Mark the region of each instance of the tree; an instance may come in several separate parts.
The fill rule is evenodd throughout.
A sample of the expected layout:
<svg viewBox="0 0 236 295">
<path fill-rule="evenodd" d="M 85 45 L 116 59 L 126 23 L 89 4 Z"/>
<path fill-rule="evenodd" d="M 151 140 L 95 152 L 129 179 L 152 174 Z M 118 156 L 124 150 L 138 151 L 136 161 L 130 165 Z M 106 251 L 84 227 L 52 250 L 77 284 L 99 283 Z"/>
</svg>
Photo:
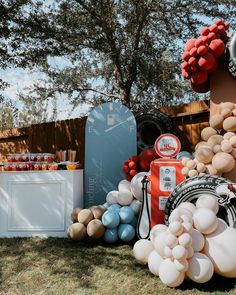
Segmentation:
<svg viewBox="0 0 236 295">
<path fill-rule="evenodd" d="M 181 78 L 179 68 L 183 42 L 190 37 L 198 34 L 199 27 L 211 22 L 213 18 L 219 17 L 231 22 L 233 27 L 236 23 L 235 15 L 236 9 L 234 0 L 222 0 L 219 4 L 211 0 L 204 0 L 199 2 L 180 0 L 175 1 L 153 0 L 126 0 L 122 1 L 114 0 L 58 0 L 53 2 L 54 6 L 46 6 L 43 2 L 25 1 L 25 9 L 14 16 L 14 26 L 9 28 L 11 37 L 8 41 L 8 45 L 11 50 L 10 58 L 19 66 L 38 67 L 47 74 L 47 87 L 50 96 L 55 98 L 58 93 L 64 93 L 75 105 L 84 101 L 95 104 L 102 101 L 112 100 L 119 100 L 133 110 L 145 107 L 166 105 L 180 100 L 189 95 L 189 88 Z M 61 69 L 53 67 L 49 61 L 49 57 L 62 57 L 67 59 L 71 65 Z"/>
</svg>

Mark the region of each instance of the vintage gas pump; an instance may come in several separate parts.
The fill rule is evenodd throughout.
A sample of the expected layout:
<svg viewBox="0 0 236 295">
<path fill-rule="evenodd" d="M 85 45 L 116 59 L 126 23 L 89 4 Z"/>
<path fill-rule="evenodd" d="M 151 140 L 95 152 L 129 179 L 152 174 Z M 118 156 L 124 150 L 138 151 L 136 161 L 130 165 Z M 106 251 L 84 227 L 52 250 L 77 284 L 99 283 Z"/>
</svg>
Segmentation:
<svg viewBox="0 0 236 295">
<path fill-rule="evenodd" d="M 183 167 L 181 161 L 174 158 L 179 152 L 181 148 L 180 140 L 175 136 L 171 134 L 163 134 L 158 137 L 154 145 L 155 151 L 161 158 L 153 161 L 150 166 L 150 174 L 143 179 L 143 202 L 138 225 L 137 231 L 139 238 L 145 238 L 149 237 L 149 234 L 152 227 L 157 224 L 164 224 L 165 209 L 165 205 L 170 194 L 178 184 L 185 180 L 185 178 L 180 171 Z"/>
</svg>

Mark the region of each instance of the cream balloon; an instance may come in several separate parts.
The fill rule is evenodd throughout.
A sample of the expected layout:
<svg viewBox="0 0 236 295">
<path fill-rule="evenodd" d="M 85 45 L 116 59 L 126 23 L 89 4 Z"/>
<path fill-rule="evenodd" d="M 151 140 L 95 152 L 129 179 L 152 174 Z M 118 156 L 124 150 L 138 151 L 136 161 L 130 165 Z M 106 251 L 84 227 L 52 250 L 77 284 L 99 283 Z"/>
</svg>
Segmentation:
<svg viewBox="0 0 236 295">
<path fill-rule="evenodd" d="M 169 232 L 173 234 L 174 235 L 178 236 L 179 235 L 183 232 L 183 227 L 181 223 L 182 222 L 176 221 L 174 221 L 170 223 L 169 226 Z"/>
<path fill-rule="evenodd" d="M 118 185 L 118 191 L 122 192 L 120 191 L 126 191 L 126 190 L 130 191 L 130 185 L 131 183 L 129 181 L 125 180 L 121 180 Z"/>
<path fill-rule="evenodd" d="M 186 248 L 190 246 L 191 244 L 192 246 L 192 238 L 190 234 L 188 233 L 184 233 L 178 237 L 178 241 L 180 245 Z"/>
<path fill-rule="evenodd" d="M 149 240 L 145 239 L 140 239 L 134 244 L 133 251 L 134 256 L 138 263 L 139 262 L 141 264 L 145 264 L 148 262 L 148 258 L 150 254 L 153 250 L 154 249 L 152 244 Z"/>
<path fill-rule="evenodd" d="M 187 259 L 190 259 L 194 254 L 194 250 L 192 246 L 191 246 L 187 248 Z"/>
<path fill-rule="evenodd" d="M 217 228 L 218 220 L 215 214 L 211 209 L 205 208 L 198 208 L 195 212 L 193 216 L 194 223 L 194 227 L 204 234 L 209 234 L 211 233 Z"/>
<path fill-rule="evenodd" d="M 183 280 L 184 282 L 185 275 L 183 272 L 179 272 L 176 268 L 175 264 L 170 259 L 166 259 L 162 261 L 159 267 L 159 276 L 161 281 L 166 285 L 170 287 L 176 287 L 182 284 Z"/>
<path fill-rule="evenodd" d="M 210 195 L 204 194 L 201 194 L 197 200 L 196 205 L 197 208 L 207 208 L 211 210 L 216 214 L 218 213 L 219 207 L 218 200 L 217 198 Z"/>
<path fill-rule="evenodd" d="M 188 269 L 189 265 L 187 260 L 185 259 L 180 260 L 174 259 L 174 263 L 177 270 L 181 272 L 186 272 Z"/>
<path fill-rule="evenodd" d="M 163 260 L 163 258 L 154 250 L 153 250 L 148 257 L 148 265 L 149 269 L 153 275 L 159 276 L 159 267 L 161 263 Z"/>
<path fill-rule="evenodd" d="M 212 263 L 210 259 L 205 255 L 201 253 L 194 253 L 194 255 L 188 260 L 189 266 L 188 271 L 187 269 L 186 275 L 193 281 L 199 283 L 204 283 L 208 281 L 212 278 L 214 272 L 214 268 Z"/>
<path fill-rule="evenodd" d="M 192 243 L 192 245 L 194 252 L 200 252 L 203 248 L 205 243 L 205 239 L 201 232 L 196 229 L 193 229 L 191 233 Z"/>
<path fill-rule="evenodd" d="M 133 195 L 136 199 L 142 202 L 142 197 L 143 199 L 142 192 L 142 182 L 143 178 L 148 174 L 145 172 L 140 172 L 133 177 L 131 181 L 130 188 Z"/>
<path fill-rule="evenodd" d="M 119 204 L 123 206 L 128 205 L 130 205 L 131 204 L 133 200 L 133 196 L 131 192 L 127 190 L 122 190 L 124 191 L 119 191 L 118 194 L 117 200 Z"/>
<path fill-rule="evenodd" d="M 209 235 L 205 235 L 205 245 L 203 251 L 211 260 L 213 263 L 215 272 L 225 277 L 234 278 L 236 277 L 236 257 L 235 253 L 236 237 L 236 228 L 228 227 L 226 223 L 222 220 L 218 218 L 218 225 L 215 231 Z"/>
<path fill-rule="evenodd" d="M 106 201 L 109 205 L 118 203 L 118 193 L 120 192 L 113 190 L 115 191 L 111 191 L 107 194 L 106 199 Z"/>
<path fill-rule="evenodd" d="M 185 259 L 187 256 L 187 250 L 185 249 L 186 248 L 180 245 L 178 245 L 176 246 L 172 249 L 172 254 L 174 258 L 175 259 L 179 260 L 181 259 Z"/>
<path fill-rule="evenodd" d="M 178 243 L 178 238 L 174 235 L 170 233 L 165 237 L 165 244 L 171 248 L 174 248 Z"/>
<path fill-rule="evenodd" d="M 169 246 L 165 246 L 164 249 L 164 258 L 172 258 L 172 251 L 170 247 Z"/>
<path fill-rule="evenodd" d="M 155 237 L 154 242 L 154 246 L 158 254 L 162 256 L 163 257 L 165 257 L 164 249 L 166 245 L 165 243 L 165 239 L 168 234 L 168 232 L 166 231 L 164 231 L 162 232 Z"/>
<path fill-rule="evenodd" d="M 151 229 L 150 234 L 149 236 L 151 241 L 153 244 L 154 246 L 154 240 L 155 238 L 159 233 L 167 231 L 168 227 L 166 225 L 162 224 L 158 224 L 156 225 Z"/>
<path fill-rule="evenodd" d="M 189 202 L 184 202 L 182 203 L 178 206 L 178 208 L 182 208 L 186 209 L 192 213 L 193 215 L 196 209 L 195 205 Z"/>
</svg>

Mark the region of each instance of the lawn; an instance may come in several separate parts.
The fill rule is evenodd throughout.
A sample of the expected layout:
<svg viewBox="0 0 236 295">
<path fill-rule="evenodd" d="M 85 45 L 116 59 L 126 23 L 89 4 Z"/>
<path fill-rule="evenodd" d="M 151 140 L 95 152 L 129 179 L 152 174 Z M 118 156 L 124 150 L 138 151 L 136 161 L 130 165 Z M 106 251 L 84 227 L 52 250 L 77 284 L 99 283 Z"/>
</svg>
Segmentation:
<svg viewBox="0 0 236 295">
<path fill-rule="evenodd" d="M 202 285 L 187 281 L 178 289 L 172 289 L 164 286 L 159 279 L 151 274 L 146 266 L 137 265 L 132 255 L 132 245 L 114 245 L 77 243 L 67 239 L 58 239 L 54 238 L 44 239 L 35 238 L 29 239 L 23 239 L 15 238 L 13 239 L 0 239 L 0 294 L 7 294 L 11 295 L 20 294 L 24 295 L 31 294 L 71 294 L 94 294 L 104 295 L 129 294 L 135 295 L 138 294 L 145 295 L 156 294 L 160 295 L 165 294 L 197 294 L 236 294 L 236 279 L 226 279 L 215 275 L 210 282 Z"/>
</svg>

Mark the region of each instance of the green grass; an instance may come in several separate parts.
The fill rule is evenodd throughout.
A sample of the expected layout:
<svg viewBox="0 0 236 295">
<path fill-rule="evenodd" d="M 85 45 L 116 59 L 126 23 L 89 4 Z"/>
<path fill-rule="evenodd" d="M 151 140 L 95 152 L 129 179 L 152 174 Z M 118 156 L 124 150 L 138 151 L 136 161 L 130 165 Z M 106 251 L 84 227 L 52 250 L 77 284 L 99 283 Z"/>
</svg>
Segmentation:
<svg viewBox="0 0 236 295">
<path fill-rule="evenodd" d="M 114 245 L 77 243 L 67 239 L 55 239 L 57 238 L 43 239 L 36 238 L 28 239 L 15 239 L 0 239 L 0 294 L 18 295 L 39 294 L 53 294 L 70 295 L 77 294 L 81 295 L 88 294 L 114 295 L 118 294 L 122 295 L 127 294 L 136 295 L 150 295 L 155 294 L 159 295 L 186 294 L 236 294 L 236 279 L 228 279 L 216 276 L 209 282 L 205 284 L 196 284 L 187 280 L 178 289 L 172 289 L 165 286 L 160 282 L 159 278 L 152 275 L 146 266 L 142 266 L 136 263 L 132 255 L 132 246 L 128 245 Z"/>
</svg>

